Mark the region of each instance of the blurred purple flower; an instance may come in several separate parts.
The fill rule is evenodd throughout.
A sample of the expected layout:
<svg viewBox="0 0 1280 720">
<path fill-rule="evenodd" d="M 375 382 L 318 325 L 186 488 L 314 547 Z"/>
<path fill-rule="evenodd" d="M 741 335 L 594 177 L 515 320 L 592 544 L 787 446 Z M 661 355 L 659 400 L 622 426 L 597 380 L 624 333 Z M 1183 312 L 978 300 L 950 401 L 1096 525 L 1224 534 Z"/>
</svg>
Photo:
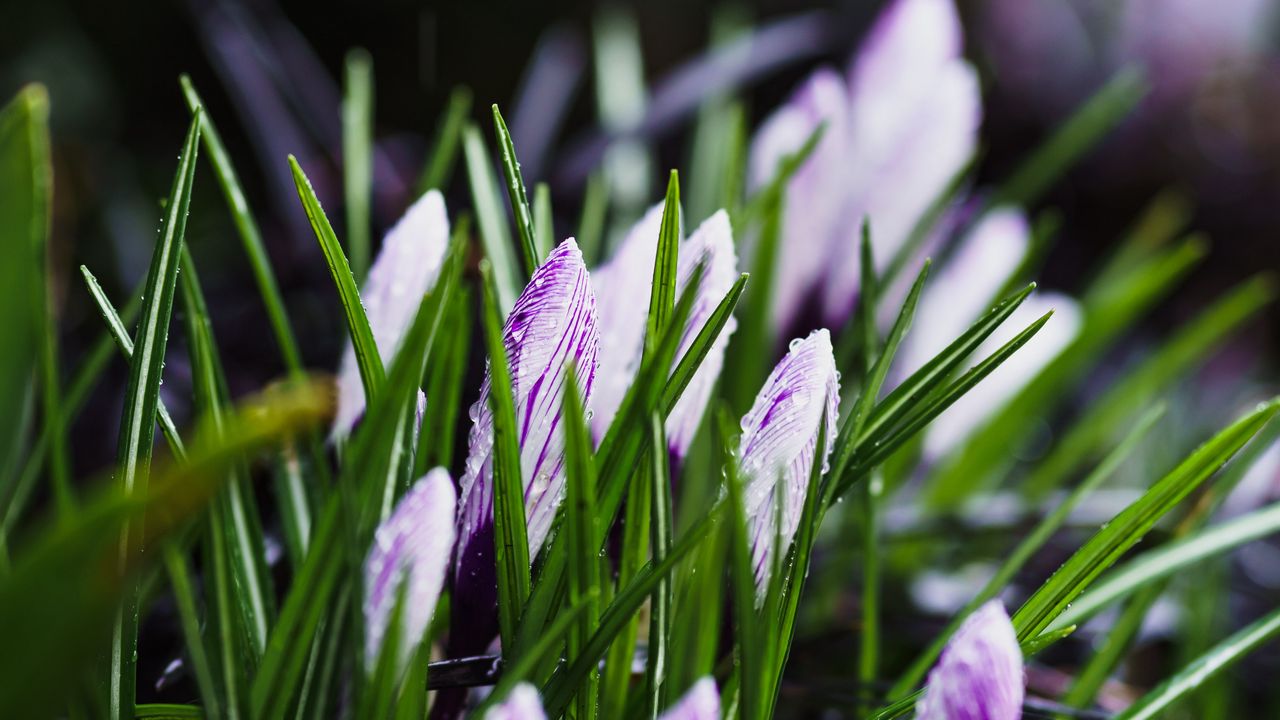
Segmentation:
<svg viewBox="0 0 1280 720">
<path fill-rule="evenodd" d="M 968 617 L 946 645 L 937 664 L 930 673 L 924 694 L 916 708 L 918 720 L 1019 720 L 1025 691 L 1022 655 L 1014 629 L 1000 601 L 992 599 Z"/>
<path fill-rule="evenodd" d="M 821 328 L 802 340 L 792 340 L 788 354 L 775 366 L 743 421 L 738 456 L 745 489 L 744 508 L 752 545 L 752 557 L 758 592 L 763 594 L 767 588 L 777 537 L 777 507 L 781 503 L 781 547 L 775 550 L 785 553 L 797 530 L 815 459 L 817 441 L 821 422 L 826 421 L 828 443 L 821 463 L 824 474 L 836 431 L 839 397 L 839 381 L 828 331 Z"/>
<path fill-rule="evenodd" d="M 980 92 L 975 72 L 961 56 L 962 30 L 951 0 L 895 0 L 875 23 L 850 69 L 847 85 L 832 69 L 819 69 L 800 89 L 790 102 L 767 120 L 752 143 L 751 184 L 761 186 L 773 176 L 781 159 L 799 149 L 817 126 L 826 123 L 820 145 L 787 186 L 782 246 L 777 259 L 776 303 L 773 314 L 777 327 L 785 327 L 821 286 L 822 317 L 829 323 L 840 323 L 852 309 L 857 296 L 859 273 L 858 230 L 862 217 L 870 220 L 878 263 L 887 263 L 905 242 L 914 225 L 971 157 L 981 116 Z"/>
<path fill-rule="evenodd" d="M 564 434 L 560 422 L 566 363 L 573 362 L 585 401 L 589 401 L 595 379 L 599 346 L 595 297 L 577 244 L 570 238 L 555 248 L 535 273 L 515 303 L 504 325 L 504 342 L 511 375 L 519 438 L 530 556 L 535 557 L 545 539 L 564 493 Z M 493 420 L 489 402 L 489 380 L 487 372 L 478 400 L 469 410 L 473 423 L 469 439 L 470 451 L 460 483 L 459 519 L 460 537 L 455 570 L 455 594 L 468 600 L 455 607 L 455 625 L 477 643 L 488 643 L 496 598 L 496 578 L 493 557 L 493 498 L 492 475 Z"/>
<path fill-rule="evenodd" d="M 660 720 L 718 720 L 721 716 L 720 697 L 714 681 L 711 677 L 703 677 L 695 683 L 677 703 L 660 716 Z"/>
<path fill-rule="evenodd" d="M 605 434 L 638 370 L 642 357 L 654 262 L 663 208 L 659 205 L 652 208 L 629 232 L 614 258 L 591 275 L 598 299 L 601 334 L 600 376 L 593 403 L 592 430 L 598 440 Z M 736 257 L 728 214 L 721 210 L 702 223 L 695 232 L 681 243 L 677 274 L 677 291 L 683 291 L 698 264 L 705 260 L 706 268 L 693 309 L 686 324 L 675 362 L 687 352 L 695 336 L 736 279 Z M 670 452 L 682 458 L 694 437 L 723 364 L 725 349 L 737 323 L 731 317 L 665 422 Z"/>
<path fill-rule="evenodd" d="M 521 682 L 514 687 L 505 700 L 487 711 L 483 720 L 547 720 L 537 689 L 528 682 Z"/>
<path fill-rule="evenodd" d="M 402 218 L 385 236 L 382 247 L 366 279 L 360 296 L 384 366 L 391 362 L 425 294 L 431 289 L 437 277 L 447 250 L 450 230 L 443 197 L 435 190 L 427 193 L 410 207 Z M 366 399 L 352 344 L 348 338 L 338 373 L 338 406 L 331 434 L 336 438 L 347 435 L 365 411 Z"/>
<path fill-rule="evenodd" d="M 408 582 L 404 601 L 398 667 L 403 668 L 417 648 L 431 619 L 443 586 L 455 539 L 455 517 L 457 498 L 451 477 L 445 468 L 436 468 L 419 480 L 399 502 L 391 516 L 376 529 L 373 544 L 365 563 L 365 593 L 364 606 L 366 645 L 366 668 L 370 670 L 376 665 L 403 580 Z"/>
</svg>

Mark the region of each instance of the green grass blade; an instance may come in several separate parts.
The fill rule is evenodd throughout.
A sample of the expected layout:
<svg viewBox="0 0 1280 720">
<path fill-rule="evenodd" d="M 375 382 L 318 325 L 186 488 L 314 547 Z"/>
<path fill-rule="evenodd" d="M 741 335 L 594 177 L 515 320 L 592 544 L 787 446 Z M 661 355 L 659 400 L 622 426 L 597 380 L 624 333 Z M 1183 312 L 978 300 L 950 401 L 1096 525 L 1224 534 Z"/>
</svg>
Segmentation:
<svg viewBox="0 0 1280 720">
<path fill-rule="evenodd" d="M 570 535 L 570 547 L 573 557 L 568 565 L 569 602 L 574 605 L 585 604 L 585 609 L 569 632 L 566 650 L 569 658 L 580 655 L 599 620 L 598 597 L 601 591 L 598 553 L 593 545 L 597 536 L 595 504 L 596 493 L 592 453 L 593 445 L 586 423 L 586 418 L 574 369 L 571 364 L 566 369 L 562 414 L 565 431 L 565 467 L 566 471 L 565 530 Z M 575 695 L 576 717 L 585 720 L 596 718 L 599 675 L 593 668 Z"/>
<path fill-rule="evenodd" d="M 1049 626 L 1050 631 L 1068 625 L 1081 623 L 1113 603 L 1123 599 L 1147 584 L 1165 579 L 1201 561 L 1230 551 L 1245 544 L 1280 532 L 1280 504 L 1274 504 L 1208 528 L 1145 553 L 1110 572 L 1080 597 Z"/>
<path fill-rule="evenodd" d="M 1065 480 L 1093 455 L 1105 440 L 1116 435 L 1134 417 L 1134 409 L 1142 406 L 1218 348 L 1224 338 L 1238 329 L 1250 318 L 1274 300 L 1276 291 L 1274 279 L 1269 275 L 1260 275 L 1240 285 L 1201 313 L 1195 320 L 1185 325 L 1154 354 L 1119 380 L 1101 397 L 1091 403 L 1049 454 L 1019 487 L 1032 500 L 1042 499 Z"/>
<path fill-rule="evenodd" d="M 557 244 L 554 228 L 554 220 L 550 187 L 546 182 L 538 182 L 535 187 L 533 211 L 535 232 L 538 247 L 548 252 Z"/>
<path fill-rule="evenodd" d="M 289 161 L 296 187 L 308 218 L 319 243 L 342 303 L 365 393 L 370 400 L 376 398 L 385 379 L 385 371 L 361 301 L 352 270 L 329 221 L 308 179 L 296 159 L 291 155 Z"/>
<path fill-rule="evenodd" d="M 719 419 L 720 433 L 725 450 L 724 471 L 727 495 L 730 540 L 729 544 L 730 586 L 734 616 L 734 632 L 736 660 L 736 674 L 739 680 L 741 716 L 744 720 L 754 720 L 762 717 L 762 695 L 765 691 L 764 676 L 767 671 L 763 664 L 761 620 L 756 611 L 756 588 L 751 559 L 750 531 L 747 525 L 741 480 L 738 474 L 737 459 L 730 450 L 737 447 L 738 427 L 727 410 L 722 410 Z"/>
<path fill-rule="evenodd" d="M 15 99 L 0 110 L 0 186 L 4 187 L 0 202 L 0 283 L 6 290 L 6 300 L 0 308 L 0 328 L 4 328 L 0 348 L 0 402 L 8 409 L 0 423 L 0 467 L 16 466 L 29 428 L 30 416 L 24 409 L 35 371 L 40 368 L 44 420 L 50 440 L 51 466 L 57 500 L 64 508 L 71 503 L 64 434 L 55 424 L 59 421 L 55 334 L 49 301 L 46 249 L 50 223 L 52 184 L 48 130 L 49 99 L 42 85 L 25 86 Z"/>
<path fill-rule="evenodd" d="M 443 189 L 452 174 L 456 160 L 463 129 L 471 109 L 472 95 L 470 89 L 464 86 L 457 86 L 451 92 L 444 112 L 437 124 L 437 128 L 428 163 L 425 166 L 418 185 L 419 194 L 423 194 L 432 189 Z"/>
<path fill-rule="evenodd" d="M 929 647 L 920 654 L 888 692 L 888 697 L 893 699 L 901 698 L 921 682 L 949 639 L 970 614 L 1000 592 L 1016 575 L 1026 563 L 1061 527 L 1080 502 L 1110 477 L 1133 452 L 1163 415 L 1165 408 L 1163 403 L 1147 411 L 1124 439 L 1070 494 L 1066 499 L 1056 505 L 1019 544 L 980 591 L 953 617 L 944 630 L 936 634 Z M 1076 624 L 1072 622 L 1061 623 L 1061 617 L 1058 626 L 1064 627 Z"/>
<path fill-rule="evenodd" d="M 608 185 L 605 176 L 597 171 L 589 177 L 586 184 L 576 238 L 584 258 L 584 262 L 590 267 L 602 261 L 602 245 L 609 198 Z"/>
<path fill-rule="evenodd" d="M 497 105 L 492 106 L 494 130 L 499 143 L 501 161 L 507 184 L 508 197 L 521 243 L 525 272 L 523 277 L 526 279 L 532 276 L 549 250 L 549 246 L 540 244 L 523 177 L 521 173 L 512 138 Z"/>
<path fill-rule="evenodd" d="M 485 337 L 490 363 L 490 400 L 494 426 L 493 477 L 495 560 L 498 571 L 499 620 L 504 647 L 513 647 L 522 610 L 530 591 L 530 562 L 518 434 L 510 373 L 503 336 L 502 313 L 500 308 L 493 266 L 487 262 L 480 267 L 484 290 L 483 316 Z"/>
<path fill-rule="evenodd" d="M 191 581 L 191 573 L 188 561 L 179 549 L 167 543 L 163 550 L 165 564 L 174 596 L 188 658 L 200 695 L 204 712 L 210 717 L 222 717 L 222 711 L 219 702 L 220 692 L 216 682 L 201 633 L 200 622 Z"/>
<path fill-rule="evenodd" d="M 181 720 L 189 718 L 197 718 L 216 717 L 209 709 L 191 705 L 167 704 L 142 704 L 135 706 L 134 717 L 140 720 L 148 718 L 154 720 Z"/>
<path fill-rule="evenodd" d="M 1082 591 L 1145 535 L 1161 517 L 1220 468 L 1280 410 L 1280 401 L 1273 400 L 1242 417 L 1199 448 L 1168 474 L 1156 483 L 1139 499 L 1119 513 L 1057 570 L 1024 604 L 1012 618 L 1020 640 L 1032 638 L 1045 631 Z"/>
<path fill-rule="evenodd" d="M 343 178 L 346 218 L 347 245 L 353 274 L 357 282 L 362 282 L 368 270 L 371 255 L 370 222 L 370 206 L 372 189 L 373 147 L 374 84 L 372 59 L 366 50 L 358 48 L 348 52 L 344 61 L 344 95 L 342 103 Z"/>
<path fill-rule="evenodd" d="M 415 476 L 420 477 L 429 469 L 435 467 L 452 467 L 458 411 L 461 406 L 472 332 L 472 297 L 468 288 L 459 288 L 457 296 L 449 309 L 427 365 L 427 376 L 424 387 L 431 409 L 424 417 L 420 434 Z"/>
<path fill-rule="evenodd" d="M 671 617 L 674 593 L 672 579 L 668 577 L 659 581 L 651 598 L 645 682 L 645 717 L 657 718 L 660 711 L 665 707 L 668 694 L 667 672 L 671 641 Z M 654 413 L 651 417 L 651 436 L 649 452 L 651 463 L 649 488 L 651 492 L 652 521 L 650 525 L 653 564 L 661 564 L 670 552 L 672 543 L 672 508 L 670 464 L 662 414 Z"/>
<path fill-rule="evenodd" d="M 722 331 L 733 314 L 746 287 L 749 276 L 743 273 L 708 317 L 707 321 L 695 337 L 688 350 L 681 358 L 673 370 L 662 395 L 662 406 L 664 415 L 670 413 L 705 358 L 711 347 Z"/>
<path fill-rule="evenodd" d="M 669 177 L 660 228 L 652 278 L 652 286 L 645 337 L 645 353 L 648 358 L 655 352 L 673 312 L 677 293 L 676 286 L 679 246 L 681 238 L 680 195 L 678 172 L 672 170 Z"/>
<path fill-rule="evenodd" d="M 147 487 L 160 383 L 190 198 L 200 134 L 201 115 L 197 113 L 191 124 L 182 151 L 149 271 L 141 320 L 135 338 L 119 438 L 118 455 L 120 466 L 117 479 L 126 492 L 143 491 Z M 136 588 L 125 595 L 114 624 L 107 692 L 109 717 L 113 720 L 132 714 L 136 689 L 136 666 L 139 599 Z M 122 556 L 133 545 L 139 529 L 126 524 L 122 530 L 121 549 Z"/>
<path fill-rule="evenodd" d="M 1280 633 L 1280 608 L 1270 613 L 1229 637 L 1116 716 L 1116 720 L 1145 720 L 1164 716 L 1165 711 L 1184 697 Z"/>
<path fill-rule="evenodd" d="M 1127 115 L 1145 95 L 1148 87 L 1143 72 L 1129 67 L 1117 73 L 1024 161 L 999 188 L 989 204 L 993 207 L 1007 204 L 1026 207 L 1033 205 L 1051 185 Z"/>
<path fill-rule="evenodd" d="M 642 468 L 633 474 L 627 494 L 622 527 L 622 542 L 617 563 L 617 585 L 622 588 L 633 580 L 647 561 L 649 555 L 652 494 L 648 487 L 652 482 L 651 474 Z M 627 697 L 632 683 L 633 665 L 640 619 L 636 617 L 631 619 L 611 647 L 605 663 L 601 694 L 601 717 L 621 717 L 625 712 Z"/>
<path fill-rule="evenodd" d="M 492 265 L 500 308 L 504 316 L 514 304 L 523 284 L 516 281 L 521 274 L 512 255 L 512 241 L 493 172 L 491 159 L 479 129 L 469 124 L 463 132 L 463 149 L 475 214 L 485 254 Z"/>
<path fill-rule="evenodd" d="M 257 222 L 253 215 L 230 157 L 213 122 L 206 115 L 203 119 L 201 138 L 206 154 L 215 173 L 243 246 L 272 328 L 275 340 L 286 368 L 291 374 L 301 375 L 304 369 L 297 341 Z M 204 106 L 189 77 L 182 75 L 180 81 L 189 109 L 194 113 Z"/>
</svg>

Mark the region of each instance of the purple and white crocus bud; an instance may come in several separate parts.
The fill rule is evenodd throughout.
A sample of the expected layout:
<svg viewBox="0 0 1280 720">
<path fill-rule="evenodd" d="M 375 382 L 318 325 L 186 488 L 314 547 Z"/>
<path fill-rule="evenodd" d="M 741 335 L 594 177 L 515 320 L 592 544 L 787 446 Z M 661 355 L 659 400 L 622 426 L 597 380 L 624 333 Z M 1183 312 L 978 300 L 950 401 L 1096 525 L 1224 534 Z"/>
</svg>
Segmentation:
<svg viewBox="0 0 1280 720">
<path fill-rule="evenodd" d="M 929 675 L 924 695 L 916 706 L 917 720 L 1016 720 L 1020 719 L 1025 690 L 1022 653 L 1013 627 L 1000 601 L 992 599 L 967 618 L 945 647 L 937 664 Z"/>
<path fill-rule="evenodd" d="M 627 235 L 624 242 L 610 262 L 592 273 L 592 283 L 596 290 L 601 327 L 600 375 L 593 403 L 592 429 L 597 441 L 604 436 L 640 367 L 651 294 L 652 270 L 657 250 L 663 206 L 651 208 Z M 688 350 L 699 331 L 737 278 L 736 257 L 728 214 L 722 210 L 712 215 L 680 244 L 677 273 L 677 292 L 683 292 L 699 263 L 705 263 L 705 271 L 675 358 L 677 364 Z M 721 370 L 728 341 L 737 324 L 731 317 L 666 420 L 666 431 L 670 452 L 680 459 L 692 443 Z"/>
<path fill-rule="evenodd" d="M 512 308 L 503 329 L 505 350 L 510 369 L 518 435 L 530 558 L 535 557 L 547 536 L 564 492 L 564 433 L 561 417 L 566 365 L 572 362 L 585 402 L 590 400 L 595 379 L 599 344 L 595 298 L 582 255 L 572 238 L 557 246 L 534 274 Z M 455 606 L 455 626 L 478 643 L 488 643 L 496 599 L 496 577 L 494 554 L 492 453 L 494 440 L 493 416 L 489 403 L 489 380 L 487 372 L 478 400 L 469 411 L 473 422 L 469 438 L 469 453 L 460 485 L 458 549 L 455 566 L 455 595 L 468 600 Z M 465 649 L 476 653 L 484 649 L 482 645 Z"/>
<path fill-rule="evenodd" d="M 366 646 L 365 667 L 371 671 L 376 665 L 402 585 L 406 581 L 397 666 L 403 670 L 420 643 L 430 621 L 442 590 L 454 544 L 457 497 L 450 474 L 443 468 L 435 468 L 421 479 L 401 498 L 390 517 L 376 529 L 373 544 L 365 563 L 365 588 L 364 609 Z"/>
<path fill-rule="evenodd" d="M 813 331 L 805 340 L 792 340 L 788 354 L 775 366 L 743 421 L 738 455 L 744 487 L 744 507 L 751 547 L 758 597 L 766 593 L 775 552 L 786 553 L 797 530 L 814 463 L 821 462 L 824 474 L 836 434 L 839 397 L 839 380 L 828 330 Z M 819 431 L 823 421 L 826 425 L 826 452 L 822 458 L 815 458 Z M 773 547 L 778 539 L 778 504 L 781 508 L 781 548 Z"/>
<path fill-rule="evenodd" d="M 721 716 L 720 697 L 714 681 L 711 677 L 703 677 L 695 683 L 678 702 L 660 716 L 660 720 L 719 720 Z"/>
<path fill-rule="evenodd" d="M 981 119 L 980 91 L 974 70 L 962 58 L 962 29 L 952 0 L 894 0 L 876 21 L 849 71 L 847 84 L 831 69 L 818 70 L 783 108 L 766 122 L 752 144 L 752 185 L 760 186 L 775 174 L 780 160 L 799 149 L 818 124 L 827 123 L 820 145 L 792 179 L 787 192 L 774 315 L 780 326 L 790 321 L 818 290 L 822 314 L 828 323 L 840 323 L 854 308 L 860 275 L 858 233 L 863 217 L 870 220 L 877 261 L 882 270 L 908 238 L 913 227 L 972 156 Z"/>
<path fill-rule="evenodd" d="M 383 364 L 388 365 L 392 360 L 419 307 L 423 297 L 435 284 L 448 248 L 450 229 L 443 197 L 438 191 L 431 190 L 415 202 L 384 238 L 382 248 L 370 269 L 361 292 L 361 299 Z M 332 429 L 332 437 L 339 438 L 348 435 L 365 410 L 366 399 L 352 343 L 348 340 L 339 368 L 337 409 Z"/>
<path fill-rule="evenodd" d="M 512 689 L 505 700 L 491 708 L 485 713 L 484 720 L 546 720 L 546 715 L 537 690 L 533 685 L 527 682 L 520 682 Z"/>
</svg>

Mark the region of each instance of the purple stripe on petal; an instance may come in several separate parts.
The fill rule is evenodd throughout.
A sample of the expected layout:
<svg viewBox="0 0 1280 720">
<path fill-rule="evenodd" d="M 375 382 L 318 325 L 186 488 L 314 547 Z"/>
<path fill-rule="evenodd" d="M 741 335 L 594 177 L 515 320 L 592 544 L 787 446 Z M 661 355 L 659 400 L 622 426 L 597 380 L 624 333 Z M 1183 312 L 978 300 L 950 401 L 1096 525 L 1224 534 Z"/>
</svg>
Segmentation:
<svg viewBox="0 0 1280 720">
<path fill-rule="evenodd" d="M 399 502 L 391 516 L 375 530 L 374 543 L 365 562 L 365 588 L 364 611 L 366 626 L 366 668 L 372 670 L 376 663 L 397 598 L 401 582 L 407 578 L 408 585 L 403 612 L 403 639 L 400 644 L 399 666 L 403 668 L 421 640 L 430 621 L 443 586 L 455 539 L 455 515 L 457 499 L 452 480 L 444 468 L 435 468 L 415 484 Z"/>
<path fill-rule="evenodd" d="M 421 302 L 423 295 L 431 289 L 437 277 L 447 250 L 450 229 L 443 198 L 438 191 L 430 191 L 412 205 L 401 219 L 385 236 L 382 247 L 370 270 L 360 296 L 384 366 L 390 363 Z M 332 431 L 334 438 L 348 434 L 365 410 L 365 396 L 353 348 L 349 338 L 340 365 L 338 377 L 338 405 Z"/>
<path fill-rule="evenodd" d="M 595 380 L 599 342 L 595 296 L 577 244 L 569 238 L 551 252 L 514 304 L 504 327 L 504 342 L 511 373 L 519 439 L 530 556 L 536 556 L 547 535 L 564 492 L 564 438 L 560 417 L 566 363 L 573 361 L 584 397 L 589 401 Z M 493 498 L 492 475 L 493 419 L 489 404 L 489 379 L 487 373 L 478 399 L 469 412 L 473 423 L 469 439 L 470 450 L 460 485 L 459 517 L 460 539 L 455 568 L 455 593 L 469 602 L 455 606 L 455 626 L 464 642 L 452 647 L 477 652 L 492 638 L 493 611 L 496 600 L 496 578 L 493 557 Z"/>
<path fill-rule="evenodd" d="M 775 367 L 744 418 L 738 456 L 745 485 L 745 512 L 752 543 L 752 556 L 758 591 L 762 597 L 767 587 L 776 537 L 777 503 L 782 502 L 781 551 L 785 552 L 797 530 L 815 457 L 820 424 L 825 419 L 827 426 L 827 455 L 822 458 L 824 472 L 835 434 L 839 399 L 839 381 L 828 331 L 821 328 L 802 340 L 793 340 L 788 353 Z"/>
<path fill-rule="evenodd" d="M 1011 622 L 999 599 L 988 602 L 967 618 L 945 647 L 936 666 L 930 673 L 924 694 L 916 708 L 918 720 L 1019 720 L 1025 692 L 1022 654 Z"/>
<path fill-rule="evenodd" d="M 677 703 L 660 716 L 660 720 L 719 720 L 721 716 L 720 697 L 714 681 L 711 677 L 703 677 L 695 683 Z"/>
<path fill-rule="evenodd" d="M 546 720 L 546 716 L 538 693 L 535 687 L 527 682 L 521 682 L 514 687 L 505 700 L 486 712 L 484 720 Z"/>
</svg>

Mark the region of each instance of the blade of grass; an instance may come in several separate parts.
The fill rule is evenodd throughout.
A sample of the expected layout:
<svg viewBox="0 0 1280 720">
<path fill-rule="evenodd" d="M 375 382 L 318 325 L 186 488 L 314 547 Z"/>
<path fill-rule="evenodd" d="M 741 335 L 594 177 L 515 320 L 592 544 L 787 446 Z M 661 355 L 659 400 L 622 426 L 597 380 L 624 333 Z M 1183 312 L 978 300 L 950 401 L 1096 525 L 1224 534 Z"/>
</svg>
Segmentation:
<svg viewBox="0 0 1280 720">
<path fill-rule="evenodd" d="M 509 368 L 503 336 L 502 313 L 500 308 L 493 266 L 486 262 L 480 266 L 484 293 L 483 315 L 486 346 L 489 354 L 490 386 L 490 403 L 494 417 L 493 484 L 495 559 L 498 570 L 498 588 L 500 632 L 505 647 L 514 647 L 517 627 L 531 586 L 529 548 L 524 503 L 524 490 L 520 460 L 519 440 Z"/>
<path fill-rule="evenodd" d="M 632 474 L 627 494 L 621 530 L 622 540 L 617 563 L 617 587 L 624 587 L 633 580 L 649 557 L 651 512 L 653 493 L 648 489 L 653 480 L 647 469 L 642 467 Z M 610 649 L 605 663 L 601 694 L 601 717 L 624 717 L 632 679 L 633 668 L 640 618 L 636 617 L 630 620 Z"/>
<path fill-rule="evenodd" d="M 429 160 L 425 166 L 418 185 L 419 195 L 423 194 L 432 189 L 443 189 L 451 175 L 455 164 L 463 128 L 471 109 L 472 95 L 470 89 L 464 86 L 457 86 L 452 90 L 441 118 L 437 123 L 437 128 Z"/>
<path fill-rule="evenodd" d="M 1143 496 L 1123 510 L 1074 554 L 1026 601 L 1012 619 L 1020 641 L 1035 637 L 1048 628 L 1078 595 L 1152 528 L 1155 522 L 1212 475 L 1257 433 L 1280 409 L 1280 401 L 1272 400 L 1242 417 L 1199 448 L 1149 489 Z"/>
<path fill-rule="evenodd" d="M 1145 720 L 1163 716 L 1166 710 L 1187 695 L 1280 633 L 1280 609 L 1277 609 L 1229 637 L 1116 716 L 1117 720 Z"/>
<path fill-rule="evenodd" d="M 602 242 L 609 198 L 607 179 L 601 172 L 594 172 L 586 182 L 576 238 L 587 266 L 594 266 L 602 260 Z"/>
<path fill-rule="evenodd" d="M 747 522 L 736 458 L 729 449 L 737 446 L 738 427 L 727 409 L 722 408 L 719 417 L 720 432 L 725 453 L 724 466 L 730 538 L 729 551 L 731 589 L 734 613 L 735 674 L 738 679 L 741 716 L 744 720 L 754 720 L 763 716 L 761 707 L 765 672 L 761 650 L 762 626 L 756 611 L 756 585 L 751 560 L 750 532 Z"/>
<path fill-rule="evenodd" d="M 946 627 L 936 635 L 927 649 L 917 657 L 888 692 L 889 699 L 899 699 L 920 683 L 941 652 L 947 641 L 971 613 L 1000 592 L 1025 564 L 1061 527 L 1078 504 L 1111 476 L 1134 451 L 1165 412 L 1165 405 L 1159 404 L 1146 412 L 1119 445 L 1061 502 L 1055 505 L 1053 511 L 1042 519 L 1000 566 L 996 572 L 977 594 L 956 613 Z M 1059 624 L 1063 627 L 1076 624 L 1068 622 Z"/>
<path fill-rule="evenodd" d="M 502 165 L 507 184 L 508 197 L 521 243 L 525 272 L 522 279 L 530 278 L 541 263 L 541 259 L 545 256 L 550 246 L 540 244 L 524 181 L 521 173 L 512 138 L 496 103 L 491 107 L 495 134 L 498 140 Z"/>
<path fill-rule="evenodd" d="M 674 591 L 671 577 L 659 580 L 650 601 L 650 618 L 645 680 L 644 715 L 649 718 L 657 718 L 659 713 L 666 705 L 668 683 L 667 678 L 671 640 L 671 619 Z M 650 482 L 652 518 L 650 527 L 653 563 L 659 566 L 670 552 L 672 543 L 672 507 L 670 466 L 662 414 L 654 413 L 651 417 L 651 439 L 649 453 L 651 459 Z"/>
<path fill-rule="evenodd" d="M 468 124 L 463 133 L 463 150 L 477 223 L 486 256 L 492 264 L 500 307 L 503 317 L 513 305 L 522 285 L 516 281 L 521 274 L 512 255 L 512 241 L 493 172 L 491 160 L 480 132 L 474 125 Z"/>
<path fill-rule="evenodd" d="M 368 270 L 370 258 L 370 205 L 372 186 L 373 146 L 372 130 L 374 109 L 374 84 L 372 59 L 367 51 L 361 48 L 349 50 L 344 60 L 344 94 L 342 103 L 343 177 L 346 217 L 347 246 L 353 275 L 357 282 L 362 282 Z"/>
<path fill-rule="evenodd" d="M 590 599 L 599 597 L 601 584 L 598 556 L 593 543 L 597 535 L 595 506 L 596 494 L 591 440 L 573 366 L 569 364 L 566 371 L 562 413 L 565 430 L 565 461 L 567 490 L 565 502 L 565 530 L 571 536 L 570 548 L 574 556 L 568 567 L 569 602 L 573 605 L 585 604 L 585 609 L 568 633 L 566 652 L 568 657 L 578 657 L 600 619 L 598 602 Z M 596 717 L 599 688 L 599 672 L 593 668 L 577 690 L 575 697 L 576 717 L 582 720 L 590 720 Z"/>
<path fill-rule="evenodd" d="M 199 619 L 192 587 L 190 567 L 186 557 L 172 543 L 166 543 L 163 550 L 164 561 L 177 607 L 188 660 L 200 694 L 202 710 L 209 717 L 222 717 L 219 701 L 220 693 L 214 678 L 201 632 Z"/>
<path fill-rule="evenodd" d="M 669 178 L 660 227 L 652 278 L 652 288 L 645 337 L 645 357 L 652 357 L 673 312 L 677 294 L 676 285 L 679 245 L 681 239 L 680 194 L 678 173 L 672 169 Z"/>
<path fill-rule="evenodd" d="M 142 317 L 136 335 L 119 435 L 117 480 L 126 493 L 145 491 L 149 474 L 159 389 L 170 320 L 200 136 L 201 115 L 197 113 L 191 124 L 182 151 L 149 271 Z M 115 720 L 132 714 L 136 689 L 137 632 L 140 612 L 137 586 L 123 596 L 114 624 L 106 692 L 109 718 Z M 136 543 L 142 529 L 125 524 L 122 529 L 120 543 L 121 563 L 127 562 L 125 556 Z"/>
<path fill-rule="evenodd" d="M 533 214 L 538 247 L 548 251 L 557 244 L 554 228 L 554 220 L 550 187 L 546 182 L 538 182 L 535 187 Z"/>
<path fill-rule="evenodd" d="M 452 467 L 458 411 L 461 404 L 472 330 L 472 303 L 470 290 L 461 287 L 449 310 L 427 366 L 425 389 L 431 409 L 424 417 L 420 435 L 415 476 L 419 477 L 432 467 Z"/>
</svg>

